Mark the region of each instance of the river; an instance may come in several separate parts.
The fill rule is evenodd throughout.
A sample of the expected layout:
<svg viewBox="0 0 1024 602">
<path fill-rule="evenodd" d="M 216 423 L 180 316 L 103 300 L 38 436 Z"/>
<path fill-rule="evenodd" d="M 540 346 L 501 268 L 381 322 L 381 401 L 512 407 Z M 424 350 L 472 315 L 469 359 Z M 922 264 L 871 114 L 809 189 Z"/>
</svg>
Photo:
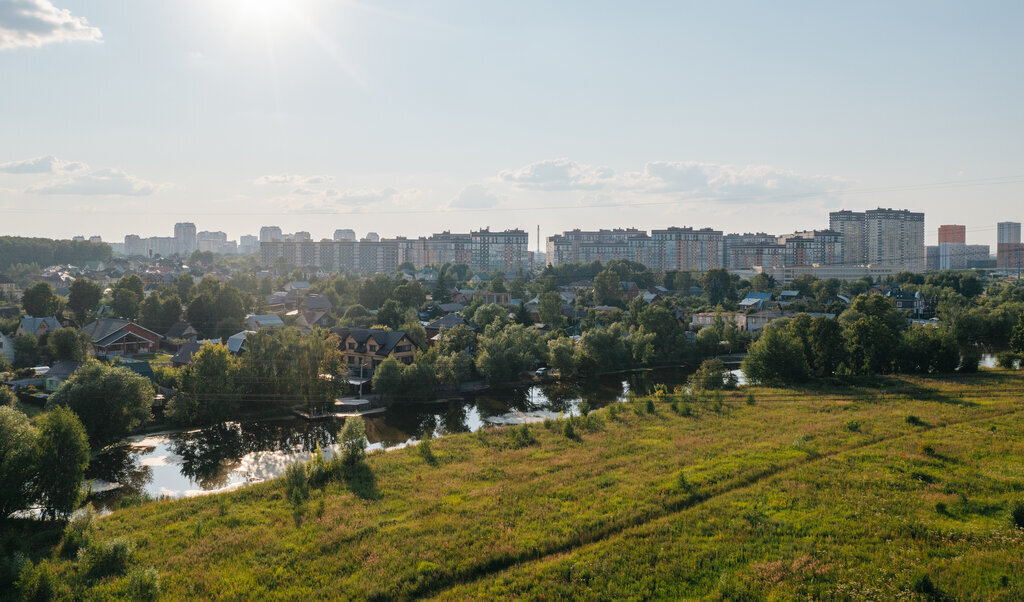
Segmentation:
<svg viewBox="0 0 1024 602">
<path fill-rule="evenodd" d="M 336 435 L 342 423 L 334 421 L 308 422 L 300 418 L 278 419 L 228 423 L 196 430 L 133 437 L 93 459 L 87 473 L 92 489 L 91 502 L 102 511 L 109 511 L 124 501 L 138 496 L 175 498 L 227 490 L 279 476 L 291 462 L 309 459 L 318 446 L 328 459 L 337 449 Z M 666 384 L 670 389 L 685 382 L 687 372 L 659 370 L 598 378 L 571 384 L 556 382 L 494 391 L 470 401 L 390 406 L 385 413 L 365 417 L 370 450 L 390 449 L 414 443 L 428 434 L 436 437 L 454 433 L 471 432 L 488 425 L 503 425 L 538 421 L 561 414 L 579 414 L 578 405 L 585 401 L 594 409 L 626 400 L 629 392 L 647 393 L 657 384 Z"/>
</svg>

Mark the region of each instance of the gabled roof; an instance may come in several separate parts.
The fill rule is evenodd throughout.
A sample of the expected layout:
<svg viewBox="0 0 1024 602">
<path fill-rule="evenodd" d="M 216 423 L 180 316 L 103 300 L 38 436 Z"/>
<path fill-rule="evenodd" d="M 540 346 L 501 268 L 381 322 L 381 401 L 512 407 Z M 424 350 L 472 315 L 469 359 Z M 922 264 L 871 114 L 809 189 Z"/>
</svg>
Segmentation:
<svg viewBox="0 0 1024 602">
<path fill-rule="evenodd" d="M 462 315 L 452 313 L 438 318 L 426 325 L 425 329 L 432 330 L 439 330 L 450 329 L 460 325 L 469 325 L 467 321 Z"/>
<path fill-rule="evenodd" d="M 333 305 L 327 297 L 323 295 L 313 293 L 306 296 L 304 301 L 306 309 L 310 310 L 327 312 L 333 309 Z"/>
<path fill-rule="evenodd" d="M 279 316 L 275 314 L 264 314 L 262 315 L 251 315 L 247 316 L 246 321 L 249 326 L 254 326 L 258 328 L 267 328 L 285 325 Z"/>
<path fill-rule="evenodd" d="M 124 368 L 151 380 L 155 380 L 155 374 L 149 362 L 139 360 L 123 359 L 115 366 Z"/>
<path fill-rule="evenodd" d="M 229 337 L 227 342 L 228 350 L 233 353 L 238 353 L 245 350 L 244 347 L 247 335 L 256 332 L 251 330 L 244 330 Z"/>
<path fill-rule="evenodd" d="M 164 339 L 182 339 L 191 337 L 194 338 L 199 334 L 189 323 L 183 321 L 179 321 L 171 327 L 165 335 Z"/>
<path fill-rule="evenodd" d="M 23 316 L 20 322 L 20 326 L 25 332 L 33 334 L 38 331 L 41 325 L 45 323 L 48 330 L 55 330 L 60 328 L 61 326 L 58 320 L 54 317 L 43 317 Z"/>
<path fill-rule="evenodd" d="M 160 335 L 135 323 L 123 319 L 115 318 L 100 318 L 82 328 L 80 331 L 90 336 L 93 344 L 100 346 L 106 346 L 120 338 L 128 331 L 124 330 L 127 326 L 132 325 L 153 335 L 153 340 L 159 341 Z"/>
<path fill-rule="evenodd" d="M 193 355 L 201 348 L 201 343 L 192 339 L 182 345 L 171 359 L 172 364 L 187 364 L 191 362 Z"/>
<path fill-rule="evenodd" d="M 63 360 L 53 365 L 46 374 L 47 379 L 53 378 L 66 380 L 83 365 L 83 362 L 68 360 Z"/>
<path fill-rule="evenodd" d="M 378 348 L 374 353 L 380 356 L 387 356 L 393 351 L 395 346 L 406 336 L 405 330 L 397 330 L 391 331 L 380 329 L 350 328 L 343 327 L 332 329 L 332 332 L 339 334 L 343 342 L 350 337 L 358 344 L 355 351 L 365 354 L 367 341 L 371 339 L 377 343 Z"/>
<path fill-rule="evenodd" d="M 770 300 L 772 297 L 772 293 L 766 292 L 760 292 L 752 291 L 747 293 L 746 294 L 744 300 L 749 299 L 756 299 L 764 301 Z"/>
<path fill-rule="evenodd" d="M 465 305 L 458 303 L 445 303 L 437 305 L 442 312 L 451 313 L 458 312 L 465 309 Z"/>
</svg>

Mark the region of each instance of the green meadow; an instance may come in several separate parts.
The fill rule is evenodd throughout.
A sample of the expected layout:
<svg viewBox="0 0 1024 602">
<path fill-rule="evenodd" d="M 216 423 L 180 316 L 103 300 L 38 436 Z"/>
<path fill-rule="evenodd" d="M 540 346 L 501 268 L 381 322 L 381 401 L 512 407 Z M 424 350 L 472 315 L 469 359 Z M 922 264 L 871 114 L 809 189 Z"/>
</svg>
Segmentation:
<svg viewBox="0 0 1024 602">
<path fill-rule="evenodd" d="M 647 599 L 653 598 L 830 599 L 1024 599 L 1024 531 L 1013 524 L 1013 508 L 1024 500 L 1024 374 L 1006 370 L 941 378 L 893 377 L 792 389 L 752 388 L 693 396 L 664 392 L 572 419 L 444 437 L 429 445 L 373 454 L 355 468 L 338 471 L 297 500 L 282 478 L 224 494 L 142 504 L 96 520 L 87 538 L 99 542 L 127 538 L 133 549 L 126 569 L 89 574 L 83 560 L 62 553 L 59 538 L 35 558 L 55 584 L 52 591 L 86 598 L 137 597 L 142 568 L 154 568 L 161 598 L 400 599 L 404 598 Z"/>
</svg>

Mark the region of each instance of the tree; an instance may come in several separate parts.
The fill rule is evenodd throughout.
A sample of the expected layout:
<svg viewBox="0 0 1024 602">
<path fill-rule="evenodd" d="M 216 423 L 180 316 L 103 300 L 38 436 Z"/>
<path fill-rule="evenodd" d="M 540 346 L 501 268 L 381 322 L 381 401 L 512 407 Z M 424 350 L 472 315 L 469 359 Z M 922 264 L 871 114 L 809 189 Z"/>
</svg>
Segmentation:
<svg viewBox="0 0 1024 602">
<path fill-rule="evenodd" d="M 1016 325 L 1013 329 L 1009 342 L 1010 348 L 1017 353 L 1024 353 L 1024 313 L 1021 313 Z"/>
<path fill-rule="evenodd" d="M 594 277 L 594 299 L 595 305 L 617 305 L 620 301 L 620 288 L 619 283 L 620 279 L 618 273 L 610 269 L 606 269 Z"/>
<path fill-rule="evenodd" d="M 436 346 L 440 354 L 444 355 L 460 353 L 469 351 L 473 348 L 476 338 L 475 332 L 470 328 L 462 323 L 452 328 L 440 330 Z"/>
<path fill-rule="evenodd" d="M 548 365 L 558 371 L 561 377 L 571 377 L 575 375 L 577 371 L 577 365 L 575 355 L 575 345 L 572 339 L 565 337 L 559 337 L 548 341 Z"/>
<path fill-rule="evenodd" d="M 39 434 L 36 445 L 38 468 L 37 488 L 39 501 L 47 515 L 53 518 L 67 516 L 76 508 L 82 496 L 81 487 L 89 460 L 89 446 L 85 428 L 76 415 L 69 408 L 57 407 L 43 414 L 38 421 Z"/>
<path fill-rule="evenodd" d="M 165 333 L 180 319 L 182 310 L 181 302 L 175 292 L 163 292 L 158 294 L 150 294 L 142 304 L 141 313 L 141 322 L 144 327 L 158 333 Z M 231 334 L 238 331 L 234 330 Z"/>
<path fill-rule="evenodd" d="M 375 317 L 373 322 L 394 330 L 398 329 L 405 320 L 405 312 L 398 302 L 393 299 L 390 299 L 382 304 Z"/>
<path fill-rule="evenodd" d="M 529 369 L 546 355 L 546 348 L 537 330 L 517 324 L 511 324 L 502 328 L 499 323 L 492 323 L 478 339 L 478 352 L 476 364 L 478 370 L 491 384 L 513 381 L 521 372 Z"/>
<path fill-rule="evenodd" d="M 368 309 L 378 309 L 386 301 L 390 299 L 396 287 L 396 282 L 386 275 L 382 274 L 377 274 L 365 280 L 360 287 L 358 295 L 358 302 Z"/>
<path fill-rule="evenodd" d="M 175 278 L 171 283 L 177 291 L 179 300 L 186 303 L 192 299 L 195 286 L 194 280 L 192 276 L 187 274 L 182 274 Z"/>
<path fill-rule="evenodd" d="M 31 316 L 40 317 L 51 316 L 55 314 L 57 306 L 57 299 L 53 289 L 49 283 L 43 282 L 38 282 L 25 290 L 22 296 L 22 305 L 26 313 Z"/>
<path fill-rule="evenodd" d="M 174 401 L 172 415 L 177 422 L 190 425 L 216 423 L 227 419 L 236 411 L 240 400 L 239 390 L 236 383 L 239 376 L 239 361 L 228 351 L 226 346 L 217 344 L 205 344 L 193 355 L 192 362 L 179 373 L 180 394 Z"/>
<path fill-rule="evenodd" d="M 88 314 L 96 309 L 102 296 L 102 290 L 100 286 L 91 280 L 84 278 L 78 278 L 71 285 L 69 289 L 68 308 L 73 312 L 80 323 L 83 322 Z"/>
<path fill-rule="evenodd" d="M 730 379 L 731 375 L 722 361 L 717 358 L 713 358 L 704 361 L 690 377 L 689 382 L 691 389 L 695 391 L 708 390 L 720 390 L 725 388 Z"/>
<path fill-rule="evenodd" d="M 432 293 L 432 297 L 435 302 L 441 304 L 452 302 L 452 296 L 451 291 L 455 284 L 454 280 L 445 269 L 440 272 Z"/>
<path fill-rule="evenodd" d="M 562 298 L 559 293 L 552 291 L 541 293 L 539 300 L 538 313 L 541 321 L 552 329 L 558 329 L 563 325 L 564 319 L 562 311 Z"/>
<path fill-rule="evenodd" d="M 76 413 L 84 425 L 92 447 L 97 449 L 122 438 L 132 429 L 148 417 L 154 391 L 149 380 L 123 367 L 112 367 L 96 362 L 85 364 L 76 372 L 48 400 L 48 408 L 67 406 Z"/>
<path fill-rule="evenodd" d="M 418 282 L 412 281 L 401 285 L 395 288 L 392 298 L 405 308 L 419 308 L 426 300 L 426 289 Z"/>
<path fill-rule="evenodd" d="M 815 375 L 819 377 L 833 376 L 846 359 L 846 346 L 843 337 L 842 327 L 837 320 L 824 317 L 813 318 L 810 331 L 810 355 L 813 359 L 810 365 Z"/>
<path fill-rule="evenodd" d="M 956 340 L 947 329 L 927 327 L 911 327 L 903 335 L 903 341 L 902 348 L 898 356 L 900 369 L 905 372 L 925 374 L 932 373 L 951 373 L 955 371 L 960 361 L 959 349 Z"/>
<path fill-rule="evenodd" d="M 748 381 L 754 384 L 788 384 L 805 381 L 808 374 L 808 367 L 799 342 L 781 327 L 768 326 L 764 330 L 760 338 L 750 346 L 742 364 L 742 369 Z"/>
<path fill-rule="evenodd" d="M 488 304 L 478 307 L 473 314 L 473 321 L 482 329 L 491 325 L 498 319 L 502 325 L 506 322 L 507 310 L 503 307 L 497 304 Z"/>
<path fill-rule="evenodd" d="M 0 386 L 0 407 L 8 406 L 13 408 L 17 402 L 17 397 L 10 389 L 5 386 Z"/>
<path fill-rule="evenodd" d="M 144 289 L 144 284 L 139 276 L 132 274 L 123 277 L 115 284 L 114 289 L 125 289 L 130 290 L 135 293 L 140 300 L 145 296 Z"/>
<path fill-rule="evenodd" d="M 705 271 L 701 279 L 701 285 L 711 305 L 719 305 L 724 299 L 735 297 L 735 292 L 732 280 L 727 270 L 723 268 L 716 268 Z"/>
<path fill-rule="evenodd" d="M 899 334 L 891 329 L 882 318 L 875 316 L 863 317 L 846 327 L 844 335 L 848 345 L 849 353 L 848 366 L 851 372 L 858 374 L 876 374 L 892 372 L 899 347 Z"/>
<path fill-rule="evenodd" d="M 359 463 L 364 458 L 367 445 L 367 439 L 365 433 L 365 423 L 362 417 L 354 416 L 346 419 L 344 425 L 339 434 L 338 439 L 341 445 L 343 462 L 350 466 Z"/>
<path fill-rule="evenodd" d="M 14 512 L 29 507 L 34 499 L 34 479 L 37 463 L 35 443 L 38 435 L 37 431 L 25 414 L 7 405 L 0 405 L 0 484 L 0 519 L 8 517 Z"/>
<path fill-rule="evenodd" d="M 48 335 L 47 342 L 49 353 L 54 360 L 63 360 L 84 361 L 88 359 L 92 346 L 91 338 L 87 335 L 79 332 L 73 328 L 67 327 L 55 330 Z"/>
<path fill-rule="evenodd" d="M 111 308 L 117 316 L 126 319 L 136 319 L 139 314 L 141 301 L 142 297 L 129 288 L 115 288 L 113 291 L 113 296 Z"/>
<path fill-rule="evenodd" d="M 371 316 L 368 310 L 360 304 L 356 304 L 348 307 L 345 311 L 342 317 L 342 321 L 345 325 L 350 326 L 364 327 L 369 325 Z"/>
<path fill-rule="evenodd" d="M 35 366 L 39 358 L 39 342 L 31 334 L 24 334 L 14 338 L 14 368 L 26 368 L 30 366 Z"/>
</svg>

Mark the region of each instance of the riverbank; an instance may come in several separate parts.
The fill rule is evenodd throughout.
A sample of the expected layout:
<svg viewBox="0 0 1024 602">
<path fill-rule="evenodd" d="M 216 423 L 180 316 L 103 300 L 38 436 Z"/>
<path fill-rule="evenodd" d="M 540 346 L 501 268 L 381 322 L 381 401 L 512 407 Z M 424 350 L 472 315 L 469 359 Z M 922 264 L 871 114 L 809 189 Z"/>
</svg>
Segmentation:
<svg viewBox="0 0 1024 602">
<path fill-rule="evenodd" d="M 434 440 L 429 455 L 414 447 L 368 456 L 369 483 L 331 482 L 316 490 L 297 514 L 278 479 L 223 494 L 152 503 L 116 512 L 98 522 L 98 537 L 127 537 L 137 544 L 137 563 L 157 569 L 164 593 L 173 598 L 200 597 L 373 597 L 559 597 L 666 598 L 717 596 L 842 597 L 891 598 L 930 588 L 952 597 L 1019 599 L 1024 593 L 1023 533 L 1010 525 L 1009 507 L 1023 496 L 1024 404 L 1018 396 L 1024 382 L 1021 372 L 987 372 L 939 379 L 885 377 L 858 384 L 833 384 L 804 389 L 751 388 L 697 400 L 661 394 L 600 410 L 587 419 L 553 420 L 536 425 L 458 434 Z M 128 579 L 112 577 L 92 585 L 91 595 L 124 593 Z M 53 560 L 57 574 L 72 576 L 74 564 Z"/>
</svg>

